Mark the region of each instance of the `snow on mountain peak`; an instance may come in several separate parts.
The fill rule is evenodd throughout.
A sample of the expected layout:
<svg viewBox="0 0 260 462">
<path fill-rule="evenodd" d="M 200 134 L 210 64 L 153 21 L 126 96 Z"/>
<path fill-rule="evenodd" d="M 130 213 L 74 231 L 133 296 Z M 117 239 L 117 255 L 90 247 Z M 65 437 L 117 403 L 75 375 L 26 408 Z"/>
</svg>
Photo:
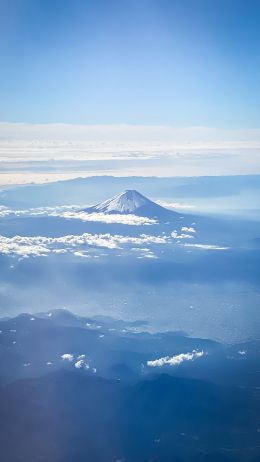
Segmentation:
<svg viewBox="0 0 260 462">
<path fill-rule="evenodd" d="M 148 204 L 151 204 L 151 201 L 135 190 L 126 190 L 118 195 L 113 197 L 110 199 L 99 204 L 95 206 L 95 210 L 100 212 L 107 213 L 129 213 L 129 214 L 133 213 L 138 209 Z"/>
</svg>

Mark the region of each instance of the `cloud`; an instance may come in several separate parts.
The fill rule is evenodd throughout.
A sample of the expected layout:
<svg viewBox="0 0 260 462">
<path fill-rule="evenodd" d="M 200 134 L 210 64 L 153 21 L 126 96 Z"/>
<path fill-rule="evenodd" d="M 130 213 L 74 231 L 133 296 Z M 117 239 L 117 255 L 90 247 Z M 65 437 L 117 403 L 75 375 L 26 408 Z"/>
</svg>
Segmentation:
<svg viewBox="0 0 260 462">
<path fill-rule="evenodd" d="M 78 355 L 76 359 L 75 357 L 74 367 L 77 369 L 81 369 L 82 368 L 86 369 L 90 369 L 90 366 L 86 358 L 86 355 L 84 354 L 80 354 L 82 355 Z M 72 363 L 74 360 L 74 355 L 70 353 L 66 353 L 60 356 L 63 361 L 67 361 Z M 51 362 L 47 362 L 46 365 L 50 365 L 52 364 Z"/>
<path fill-rule="evenodd" d="M 132 214 L 123 215 L 117 214 L 93 213 L 88 213 L 81 210 L 84 206 L 71 205 L 73 206 L 48 207 L 44 207 L 34 208 L 23 210 L 15 210 L 9 209 L 4 206 L 0 206 L 0 217 L 12 216 L 50 216 L 61 217 L 67 219 L 73 219 L 80 220 L 86 222 L 98 222 L 110 224 L 117 224 L 132 225 L 136 226 L 141 225 L 153 225 L 158 224 L 158 221 L 155 219 L 139 216 Z"/>
<path fill-rule="evenodd" d="M 81 235 L 67 235 L 55 238 L 42 236 L 15 236 L 10 238 L 5 236 L 0 235 L 0 253 L 7 255 L 17 255 L 22 257 L 37 256 L 45 256 L 54 253 L 60 253 L 71 252 L 81 257 L 85 256 L 86 249 L 81 247 L 97 247 L 111 249 L 119 249 L 123 246 L 133 245 L 135 246 L 153 244 L 165 244 L 170 241 L 167 236 L 163 236 L 142 234 L 136 237 L 119 235 L 113 235 L 108 233 L 102 234 L 95 234 L 85 233 Z"/>
<path fill-rule="evenodd" d="M 103 327 L 100 325 L 98 325 L 92 322 L 92 323 L 87 322 L 86 325 L 87 328 L 97 330 L 95 329 L 100 329 Z"/>
<path fill-rule="evenodd" d="M 153 253 L 151 251 L 150 253 L 142 254 L 144 255 L 140 255 L 136 258 L 141 259 L 147 258 L 150 259 L 158 259 L 159 257 Z"/>
<path fill-rule="evenodd" d="M 78 360 L 77 363 L 76 361 L 74 365 L 76 369 L 84 368 L 85 369 L 89 369 L 90 367 L 88 363 L 86 363 L 86 361 L 82 359 Z"/>
<path fill-rule="evenodd" d="M 247 354 L 246 350 L 239 350 L 238 353 L 239 355 L 244 356 Z"/>
<path fill-rule="evenodd" d="M 80 210 L 81 208 L 82 210 L 82 204 L 81 206 L 75 205 L 68 205 L 70 206 L 63 205 L 65 206 L 47 207 L 43 207 L 31 208 L 20 210 L 18 210 L 10 209 L 4 206 L 0 206 L 0 217 L 11 216 L 19 217 L 22 216 L 63 216 L 65 212 L 69 212 L 71 211 L 75 212 Z"/>
<path fill-rule="evenodd" d="M 195 248 L 203 250 L 228 250 L 230 247 L 221 246 L 209 244 L 197 244 L 183 243 L 185 244 L 181 244 L 186 247 Z"/>
<path fill-rule="evenodd" d="M 88 213 L 80 211 L 82 212 L 66 212 L 58 215 L 68 219 L 75 219 L 83 221 L 100 222 L 110 224 L 115 224 L 113 223 L 128 225 L 132 225 L 136 226 L 141 225 L 153 225 L 158 224 L 157 220 L 146 217 L 137 216 L 132 214 L 123 215 L 117 214 L 93 213 Z"/>
<path fill-rule="evenodd" d="M 143 248 L 138 247 L 134 247 L 129 250 L 137 254 L 137 258 L 141 259 L 145 258 L 158 259 L 158 256 L 154 254 L 154 252 L 150 249 L 145 247 Z"/>
<path fill-rule="evenodd" d="M 31 256 L 46 256 L 50 251 L 46 246 L 44 242 L 41 243 L 37 242 L 37 238 L 33 238 L 16 236 L 12 238 L 8 238 L 4 236 L 0 236 L 0 253 L 8 255 L 9 254 L 13 254 L 24 257 Z"/>
<path fill-rule="evenodd" d="M 4 206 L 0 206 L 0 217 L 4 217 L 8 216 L 13 213 L 11 209 L 10 211 L 8 208 Z"/>
<path fill-rule="evenodd" d="M 67 250 L 65 249 L 53 249 L 52 252 L 56 254 L 63 254 L 67 252 Z M 77 252 L 74 252 L 74 254 L 75 256 Z"/>
<path fill-rule="evenodd" d="M 181 228 L 181 231 L 185 232 L 196 233 L 196 230 L 192 227 L 185 227 L 185 226 Z"/>
<path fill-rule="evenodd" d="M 181 203 L 177 202 L 171 202 L 162 200 L 158 200 L 155 202 L 162 206 L 166 208 L 173 209 L 193 209 L 194 207 L 194 205 Z"/>
<path fill-rule="evenodd" d="M 193 361 L 193 360 L 201 357 L 205 355 L 204 351 L 199 351 L 193 350 L 192 352 L 188 353 L 181 353 L 181 354 L 170 357 L 170 356 L 163 357 L 155 360 L 151 360 L 147 361 L 147 366 L 152 367 L 162 367 L 166 365 L 169 366 L 178 366 L 182 363 L 186 361 Z"/>
<path fill-rule="evenodd" d="M 91 258 L 91 256 L 85 252 L 76 251 L 75 250 L 74 255 L 82 258 Z"/>
<path fill-rule="evenodd" d="M 65 361 L 72 362 L 74 358 L 74 355 L 69 353 L 64 353 L 66 354 L 61 355 L 61 359 Z"/>
<path fill-rule="evenodd" d="M 193 239 L 194 237 L 194 236 L 187 234 L 183 233 L 179 234 L 178 233 L 175 229 L 171 234 L 171 237 L 174 239 Z"/>
</svg>

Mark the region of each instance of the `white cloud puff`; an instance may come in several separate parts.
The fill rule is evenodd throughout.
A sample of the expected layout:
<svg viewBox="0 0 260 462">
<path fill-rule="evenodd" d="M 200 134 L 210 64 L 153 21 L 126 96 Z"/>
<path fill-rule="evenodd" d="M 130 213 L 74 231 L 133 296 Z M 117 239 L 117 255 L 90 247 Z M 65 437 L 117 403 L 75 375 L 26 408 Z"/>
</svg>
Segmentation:
<svg viewBox="0 0 260 462">
<path fill-rule="evenodd" d="M 204 356 L 204 351 L 199 351 L 193 350 L 192 352 L 186 353 L 181 353 L 181 354 L 170 357 L 170 356 L 163 357 L 155 360 L 151 360 L 147 361 L 147 366 L 152 367 L 161 367 L 166 365 L 169 366 L 178 366 L 182 363 L 186 361 L 193 361 L 193 360 L 201 357 Z"/>
<path fill-rule="evenodd" d="M 61 359 L 65 361 L 72 362 L 74 358 L 74 355 L 70 353 L 66 353 L 62 355 L 61 354 Z"/>
<path fill-rule="evenodd" d="M 88 363 L 82 359 L 80 360 L 77 361 L 77 363 L 76 361 L 74 365 L 76 369 L 84 368 L 85 369 L 89 369 L 90 367 Z"/>
<path fill-rule="evenodd" d="M 90 369 L 90 367 L 89 363 L 86 358 L 86 355 L 84 354 L 80 354 L 82 355 L 78 355 L 77 360 L 74 365 L 76 369 L 80 369 L 82 368 L 86 369 Z"/>
<path fill-rule="evenodd" d="M 192 233 L 196 233 L 196 231 L 194 227 L 187 227 L 185 226 L 181 228 L 181 231 L 184 232 Z"/>
</svg>

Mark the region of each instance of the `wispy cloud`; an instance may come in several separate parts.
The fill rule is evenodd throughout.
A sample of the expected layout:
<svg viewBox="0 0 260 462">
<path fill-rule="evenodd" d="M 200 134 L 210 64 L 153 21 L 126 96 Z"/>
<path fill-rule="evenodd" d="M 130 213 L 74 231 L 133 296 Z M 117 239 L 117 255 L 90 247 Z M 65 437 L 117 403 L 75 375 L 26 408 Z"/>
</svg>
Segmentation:
<svg viewBox="0 0 260 462">
<path fill-rule="evenodd" d="M 197 244 L 183 243 L 185 244 L 181 244 L 186 247 L 199 249 L 204 250 L 228 250 L 229 248 L 230 247 L 216 245 L 210 244 Z"/>
<path fill-rule="evenodd" d="M 185 210 L 193 209 L 194 207 L 193 205 L 189 204 L 182 203 L 170 201 L 160 200 L 155 201 L 160 205 L 166 208 L 175 210 L 176 209 L 180 210 L 184 209 Z"/>
<path fill-rule="evenodd" d="M 12 145 L 12 141 L 23 141 L 33 154 L 44 147 L 42 155 L 49 158 L 50 152 L 55 155 L 55 148 L 57 148 L 56 153 L 59 157 L 73 157 L 77 152 L 81 158 L 95 158 L 103 153 L 114 154 L 130 151 L 134 148 L 146 148 L 152 151 L 156 148 L 181 148 L 187 150 L 208 148 L 207 149 L 251 148 L 249 147 L 260 148 L 260 129 L 220 129 L 203 126 L 187 127 L 179 128 L 169 125 L 130 125 L 126 124 L 108 125 L 48 124 L 13 123 L 3 122 L 0 125 L 0 139 L 4 146 Z M 135 157 L 140 156 L 141 152 L 134 152 Z M 86 154 L 86 145 L 89 149 Z"/>
<path fill-rule="evenodd" d="M 67 206 L 66 205 L 62 206 L 50 207 L 45 207 L 31 208 L 19 210 L 11 209 L 5 206 L 0 206 L 0 217 L 13 216 L 21 217 L 22 216 L 63 216 L 64 213 L 71 211 L 74 213 L 79 210 L 82 209 L 82 206 L 75 205 L 71 205 Z"/>
</svg>

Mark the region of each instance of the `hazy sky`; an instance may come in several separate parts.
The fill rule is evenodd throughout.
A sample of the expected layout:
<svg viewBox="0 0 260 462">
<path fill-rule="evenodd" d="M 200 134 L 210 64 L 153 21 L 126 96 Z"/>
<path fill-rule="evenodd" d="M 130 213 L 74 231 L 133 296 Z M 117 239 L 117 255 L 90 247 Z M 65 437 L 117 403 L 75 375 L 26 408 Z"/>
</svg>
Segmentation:
<svg viewBox="0 0 260 462">
<path fill-rule="evenodd" d="M 260 4 L 259 0 L 73 0 L 9 0 L 1 2 L 0 9 L 1 51 L 0 120 L 22 122 L 53 122 L 103 124 L 125 123 L 136 124 L 172 124 L 176 126 L 205 126 L 231 128 L 258 128 L 260 116 L 260 96 L 259 92 L 260 74 Z"/>
<path fill-rule="evenodd" d="M 171 171 L 155 168 L 158 174 L 212 174 L 217 171 L 229 174 L 260 172 L 260 0 L 30 0 L 9 0 L 0 2 L 0 48 L 1 64 L 0 87 L 0 161 L 28 161 L 40 159 L 88 159 L 136 156 L 181 155 L 188 156 L 184 166 L 177 168 L 175 162 Z M 0 182 L 6 182 L 7 167 L 1 164 L 6 174 Z M 205 157 L 195 163 L 199 152 Z M 195 152 L 191 163 L 189 156 Z M 134 173 L 138 173 L 138 161 Z M 122 173 L 130 172 L 123 167 Z"/>
</svg>

